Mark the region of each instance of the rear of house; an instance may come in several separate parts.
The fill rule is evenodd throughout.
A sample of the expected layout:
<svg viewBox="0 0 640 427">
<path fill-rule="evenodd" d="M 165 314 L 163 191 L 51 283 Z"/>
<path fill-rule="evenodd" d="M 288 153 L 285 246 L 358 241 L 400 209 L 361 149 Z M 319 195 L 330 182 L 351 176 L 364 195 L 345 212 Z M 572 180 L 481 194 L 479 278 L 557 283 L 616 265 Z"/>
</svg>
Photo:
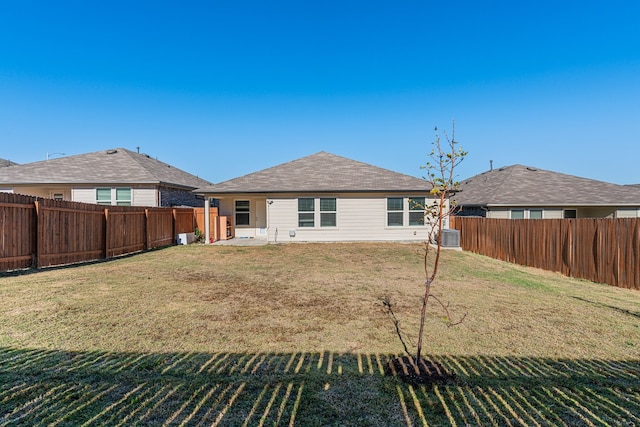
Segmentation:
<svg viewBox="0 0 640 427">
<path fill-rule="evenodd" d="M 352 241 L 424 241 L 428 236 L 429 224 L 425 224 L 423 205 L 434 202 L 429 195 L 426 181 L 328 153 L 323 152 L 195 191 L 205 196 L 205 200 L 217 199 L 220 215 L 228 217 L 235 229 L 235 238 L 255 238 L 275 242 L 312 241 L 317 242 Z"/>
</svg>

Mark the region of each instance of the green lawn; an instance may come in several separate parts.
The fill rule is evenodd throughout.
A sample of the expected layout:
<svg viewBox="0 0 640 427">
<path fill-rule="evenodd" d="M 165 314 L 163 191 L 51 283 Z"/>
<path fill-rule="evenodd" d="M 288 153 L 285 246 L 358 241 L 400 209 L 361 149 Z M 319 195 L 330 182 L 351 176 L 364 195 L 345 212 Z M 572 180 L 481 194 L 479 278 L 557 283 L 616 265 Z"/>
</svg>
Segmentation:
<svg viewBox="0 0 640 427">
<path fill-rule="evenodd" d="M 425 354 L 457 375 L 455 380 L 446 384 L 410 385 L 388 372 L 388 361 L 403 351 L 380 300 L 389 297 L 409 341 L 414 344 L 423 280 L 420 245 L 363 244 L 301 244 L 255 247 L 202 246 L 174 247 L 107 262 L 31 273 L 0 276 L 0 425 L 373 425 L 377 426 L 464 425 L 640 425 L 640 292 L 619 289 L 496 261 L 472 254 L 446 251 L 435 287 L 436 296 L 449 303 L 453 317 L 467 316 L 461 325 L 448 329 L 437 306 L 430 306 Z"/>
</svg>

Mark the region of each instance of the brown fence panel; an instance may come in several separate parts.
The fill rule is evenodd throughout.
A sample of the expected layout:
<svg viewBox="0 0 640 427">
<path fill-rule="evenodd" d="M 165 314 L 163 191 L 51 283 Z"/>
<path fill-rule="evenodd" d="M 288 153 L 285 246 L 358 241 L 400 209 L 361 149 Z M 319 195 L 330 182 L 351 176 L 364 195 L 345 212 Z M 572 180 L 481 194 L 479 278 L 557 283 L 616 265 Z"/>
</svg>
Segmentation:
<svg viewBox="0 0 640 427">
<path fill-rule="evenodd" d="M 106 219 L 106 247 L 105 251 L 108 258 L 125 254 L 142 251 L 146 248 L 146 219 L 145 208 L 139 207 L 126 207 L 110 206 L 105 209 Z"/>
<path fill-rule="evenodd" d="M 147 233 L 146 248 L 150 249 L 170 245 L 175 242 L 175 236 L 173 224 L 173 212 L 171 209 L 161 208 L 146 208 L 146 214 L 147 226 L 146 224 Z"/>
<path fill-rule="evenodd" d="M 451 223 L 454 228 L 460 230 L 462 249 L 509 262 L 560 272 L 565 275 L 627 288 L 640 289 L 640 219 L 565 219 L 543 220 L 510 220 L 467 217 L 456 217 Z"/>
<path fill-rule="evenodd" d="M 104 258 L 104 209 L 100 206 L 75 202 L 57 201 L 50 199 L 42 199 L 36 202 L 38 219 L 37 234 L 37 247 L 38 267 L 75 263 Z"/>
<path fill-rule="evenodd" d="M 27 268 L 34 264 L 37 247 L 37 215 L 35 205 L 36 198 L 29 196 L 7 193 L 0 193 L 0 271 Z"/>
<path fill-rule="evenodd" d="M 209 237 L 210 241 L 216 241 L 220 238 L 218 230 L 216 225 L 217 223 L 215 218 L 219 216 L 218 208 L 210 208 L 210 235 Z M 204 235 L 205 227 L 205 223 L 204 218 L 205 208 L 194 208 L 196 226 Z"/>
<path fill-rule="evenodd" d="M 195 214 L 193 208 L 173 208 L 174 231 L 175 235 L 182 233 L 193 233 L 195 230 Z"/>
</svg>

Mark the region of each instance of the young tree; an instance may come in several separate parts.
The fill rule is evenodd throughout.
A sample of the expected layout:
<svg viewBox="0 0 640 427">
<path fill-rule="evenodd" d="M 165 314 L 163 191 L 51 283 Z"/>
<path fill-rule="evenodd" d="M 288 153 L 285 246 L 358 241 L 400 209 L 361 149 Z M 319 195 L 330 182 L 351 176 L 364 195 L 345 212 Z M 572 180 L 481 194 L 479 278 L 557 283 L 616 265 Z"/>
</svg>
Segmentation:
<svg viewBox="0 0 640 427">
<path fill-rule="evenodd" d="M 436 301 L 444 311 L 448 325 L 452 326 L 463 321 L 465 315 L 458 321 L 454 322 L 451 317 L 448 306 L 432 293 L 432 286 L 437 275 L 442 247 L 442 233 L 445 222 L 456 211 L 456 202 L 450 199 L 458 189 L 459 184 L 456 180 L 455 169 L 464 159 L 468 153 L 458 147 L 458 143 L 455 139 L 455 121 L 453 121 L 451 135 L 444 132 L 445 144 L 442 140 L 436 126 L 435 130 L 436 134 L 432 149 L 428 156 L 430 160 L 420 168 L 426 171 L 425 179 L 431 198 L 425 198 L 425 206 L 410 200 L 411 207 L 418 207 L 425 210 L 425 222 L 429 228 L 427 240 L 424 244 L 423 262 L 424 266 L 424 292 L 421 305 L 418 338 L 415 356 L 411 357 L 414 370 L 416 375 L 427 374 L 420 370 L 424 338 L 424 328 L 428 304 L 430 299 Z M 407 354 L 411 355 L 399 325 L 399 321 L 393 311 L 393 306 L 389 298 L 384 298 L 382 302 L 386 309 L 393 319 L 397 334 Z M 435 257 L 431 265 L 431 256 Z"/>
<path fill-rule="evenodd" d="M 429 221 L 429 229 L 428 238 L 424 246 L 424 264 L 425 286 L 421 310 L 417 345 L 415 358 L 416 364 L 420 361 L 423 347 L 424 327 L 428 303 L 430 298 L 435 300 L 444 310 L 449 325 L 460 323 L 464 317 L 457 322 L 452 322 L 448 307 L 431 292 L 432 285 L 437 275 L 442 247 L 442 232 L 444 228 L 444 222 L 456 211 L 456 202 L 450 198 L 458 190 L 459 184 L 456 180 L 455 169 L 464 159 L 468 153 L 457 147 L 458 143 L 455 139 L 455 120 L 452 124 L 451 137 L 444 132 L 446 145 L 442 143 L 437 127 L 435 129 L 436 134 L 432 149 L 429 155 L 430 161 L 420 168 L 427 172 L 424 178 L 430 188 L 430 193 L 434 198 L 434 202 L 425 206 L 425 221 Z M 430 256 L 435 251 L 435 258 L 431 269 L 429 264 Z M 435 241 L 435 248 L 431 245 Z"/>
</svg>

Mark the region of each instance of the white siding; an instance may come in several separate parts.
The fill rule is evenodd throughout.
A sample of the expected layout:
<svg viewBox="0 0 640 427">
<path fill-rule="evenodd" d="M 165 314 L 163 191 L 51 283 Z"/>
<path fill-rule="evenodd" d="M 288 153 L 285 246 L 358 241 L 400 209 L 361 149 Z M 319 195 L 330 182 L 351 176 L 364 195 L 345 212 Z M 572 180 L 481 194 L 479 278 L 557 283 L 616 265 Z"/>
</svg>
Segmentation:
<svg viewBox="0 0 640 427">
<path fill-rule="evenodd" d="M 131 199 L 132 206 L 139 206 L 154 207 L 158 205 L 156 197 L 157 193 L 156 189 L 152 188 L 132 188 L 131 195 L 132 201 Z M 90 188 L 76 188 L 72 189 L 72 201 L 95 204 L 97 195 L 95 186 Z M 112 188 L 112 203 L 115 203 L 115 187 L 104 186 L 100 188 Z M 116 188 L 131 188 L 123 185 Z"/>
<path fill-rule="evenodd" d="M 618 209 L 616 213 L 616 218 L 635 218 L 640 217 L 640 209 L 635 208 L 637 209 Z"/>
<path fill-rule="evenodd" d="M 546 219 L 562 219 L 563 217 L 563 213 L 562 209 L 557 208 L 559 209 L 544 209 L 543 214 L 543 218 Z"/>
<path fill-rule="evenodd" d="M 154 207 L 158 206 L 157 194 L 157 190 L 153 188 L 132 188 L 132 206 L 141 206 Z"/>
<path fill-rule="evenodd" d="M 72 191 L 72 201 L 78 202 L 96 204 L 96 188 L 73 188 Z"/>
<path fill-rule="evenodd" d="M 510 210 L 505 208 L 491 208 L 487 213 L 487 218 L 502 219 L 509 219 L 510 217 Z"/>
<path fill-rule="evenodd" d="M 269 199 L 271 203 L 267 205 L 269 219 L 268 236 L 269 241 L 289 242 L 320 241 L 424 241 L 428 236 L 428 227 L 420 226 L 387 227 L 387 208 L 386 201 L 387 195 L 303 195 L 299 197 L 335 197 L 337 206 L 337 227 L 320 227 L 318 218 L 314 228 L 298 228 L 298 205 L 297 196 Z M 290 237 L 290 232 L 294 232 L 296 237 Z M 388 195 L 393 198 L 401 195 Z"/>
</svg>

